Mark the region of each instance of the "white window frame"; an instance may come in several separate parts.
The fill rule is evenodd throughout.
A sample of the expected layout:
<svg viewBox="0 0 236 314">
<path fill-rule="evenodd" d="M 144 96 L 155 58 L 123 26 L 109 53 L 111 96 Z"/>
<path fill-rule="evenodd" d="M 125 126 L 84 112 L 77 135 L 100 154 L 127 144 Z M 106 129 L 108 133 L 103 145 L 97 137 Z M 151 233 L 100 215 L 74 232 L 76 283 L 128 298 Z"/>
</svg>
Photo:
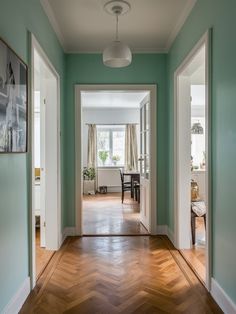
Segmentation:
<svg viewBox="0 0 236 314">
<path fill-rule="evenodd" d="M 105 132 L 109 132 L 109 157 L 110 161 L 111 161 L 113 149 L 113 132 L 120 131 L 124 131 L 125 134 L 125 124 L 123 125 L 119 125 L 119 127 L 118 127 L 115 125 L 107 125 L 107 127 L 103 126 L 105 125 L 99 125 L 98 123 L 97 128 L 97 137 L 98 135 L 98 131 Z M 108 167 L 112 167 L 112 161 L 110 164 L 106 165 L 98 165 L 99 169 L 101 167 L 103 168 Z M 116 166 L 120 167 L 124 167 L 124 164 L 119 164 Z M 124 156 L 124 160 L 125 158 L 125 142 L 124 145 L 124 150 L 123 152 Z M 98 155 L 97 158 L 97 162 L 98 164 L 99 157 Z M 98 147 L 97 149 L 97 156 L 98 154 Z"/>
</svg>

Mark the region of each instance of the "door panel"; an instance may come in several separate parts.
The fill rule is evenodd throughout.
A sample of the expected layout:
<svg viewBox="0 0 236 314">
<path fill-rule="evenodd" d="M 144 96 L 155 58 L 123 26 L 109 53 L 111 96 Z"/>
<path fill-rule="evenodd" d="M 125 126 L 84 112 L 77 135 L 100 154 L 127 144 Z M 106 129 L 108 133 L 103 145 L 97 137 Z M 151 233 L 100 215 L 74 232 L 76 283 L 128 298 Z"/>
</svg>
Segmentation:
<svg viewBox="0 0 236 314">
<path fill-rule="evenodd" d="M 45 181 L 46 180 L 45 175 L 46 175 L 45 170 L 45 117 L 45 94 L 43 88 L 43 83 L 42 86 L 40 93 L 40 245 L 41 247 L 45 247 L 45 216 Z"/>
<path fill-rule="evenodd" d="M 150 164 L 149 166 L 150 155 L 149 138 L 150 134 L 149 129 L 149 123 L 150 119 L 149 114 L 149 98 L 145 97 L 145 99 L 141 102 L 140 107 L 140 165 L 140 219 L 142 223 L 150 233 L 150 187 L 149 174 L 149 170 Z"/>
</svg>

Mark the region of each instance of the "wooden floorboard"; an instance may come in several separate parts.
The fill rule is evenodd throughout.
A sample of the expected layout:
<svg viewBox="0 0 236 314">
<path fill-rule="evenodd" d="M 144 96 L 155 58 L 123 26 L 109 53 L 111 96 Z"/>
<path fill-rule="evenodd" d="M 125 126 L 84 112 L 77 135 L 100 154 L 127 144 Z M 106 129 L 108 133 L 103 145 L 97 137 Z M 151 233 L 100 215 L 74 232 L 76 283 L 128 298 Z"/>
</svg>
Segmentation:
<svg viewBox="0 0 236 314">
<path fill-rule="evenodd" d="M 45 248 L 40 246 L 40 229 L 38 228 L 36 228 L 35 233 L 36 239 L 35 237 L 36 253 L 36 279 L 38 279 L 44 270 L 48 263 L 52 257 L 55 251 L 50 250 L 46 250 Z"/>
<path fill-rule="evenodd" d="M 144 227 L 140 221 L 140 205 L 130 197 L 130 192 L 126 192 L 124 202 L 122 205 L 121 198 L 121 193 L 113 193 L 90 195 L 84 195 L 83 200 L 83 234 L 86 235 L 142 235 L 149 234 L 145 227 Z"/>
<path fill-rule="evenodd" d="M 205 241 L 202 240 L 205 239 L 206 234 L 203 217 L 199 217 L 197 218 L 196 219 L 196 243 L 191 249 L 187 249 L 181 250 L 181 253 L 186 260 L 196 273 L 200 280 L 204 283 L 206 282 L 206 252 Z"/>
<path fill-rule="evenodd" d="M 20 312 L 21 314 L 30 313 L 66 313 L 70 314 L 77 313 L 93 314 L 98 313 L 104 314 L 123 313 L 189 313 L 193 314 L 212 313 L 222 313 L 210 295 L 199 281 L 180 254 L 169 241 L 167 237 L 159 236 L 117 237 L 72 237 L 67 239 L 60 250 L 55 253 L 48 266 L 40 278 L 35 288 L 31 293 Z"/>
</svg>

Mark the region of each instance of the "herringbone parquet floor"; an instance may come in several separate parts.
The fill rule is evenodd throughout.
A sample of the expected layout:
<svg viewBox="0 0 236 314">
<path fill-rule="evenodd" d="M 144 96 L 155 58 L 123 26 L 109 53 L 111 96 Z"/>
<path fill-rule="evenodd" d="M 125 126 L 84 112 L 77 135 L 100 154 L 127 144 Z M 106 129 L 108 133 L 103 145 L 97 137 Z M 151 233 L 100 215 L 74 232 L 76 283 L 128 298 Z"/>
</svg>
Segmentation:
<svg viewBox="0 0 236 314">
<path fill-rule="evenodd" d="M 29 313 L 47 314 L 65 313 L 69 314 L 80 313 L 88 314 L 139 313 L 189 313 L 193 314 L 214 313 L 222 313 L 209 294 L 201 284 L 178 252 L 173 247 L 166 237 L 138 236 L 140 237 L 96 237 L 68 238 L 61 249 L 53 257 L 34 290 L 30 295 L 20 313 L 24 314 Z"/>
</svg>

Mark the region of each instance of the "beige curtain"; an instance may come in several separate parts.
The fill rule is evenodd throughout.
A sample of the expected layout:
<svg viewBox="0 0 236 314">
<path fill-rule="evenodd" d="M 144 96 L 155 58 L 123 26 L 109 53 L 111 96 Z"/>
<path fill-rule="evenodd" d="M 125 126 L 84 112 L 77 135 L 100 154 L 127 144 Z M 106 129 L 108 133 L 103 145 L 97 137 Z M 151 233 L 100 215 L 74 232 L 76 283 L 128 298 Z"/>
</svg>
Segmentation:
<svg viewBox="0 0 236 314">
<path fill-rule="evenodd" d="M 89 124 L 88 127 L 88 153 L 87 162 L 87 166 L 90 167 L 96 168 L 97 162 L 97 138 L 96 125 L 94 124 Z"/>
<path fill-rule="evenodd" d="M 128 124 L 126 125 L 125 138 L 125 169 L 131 171 L 137 171 L 138 169 L 138 157 L 137 138 L 136 125 L 134 124 Z"/>
</svg>

